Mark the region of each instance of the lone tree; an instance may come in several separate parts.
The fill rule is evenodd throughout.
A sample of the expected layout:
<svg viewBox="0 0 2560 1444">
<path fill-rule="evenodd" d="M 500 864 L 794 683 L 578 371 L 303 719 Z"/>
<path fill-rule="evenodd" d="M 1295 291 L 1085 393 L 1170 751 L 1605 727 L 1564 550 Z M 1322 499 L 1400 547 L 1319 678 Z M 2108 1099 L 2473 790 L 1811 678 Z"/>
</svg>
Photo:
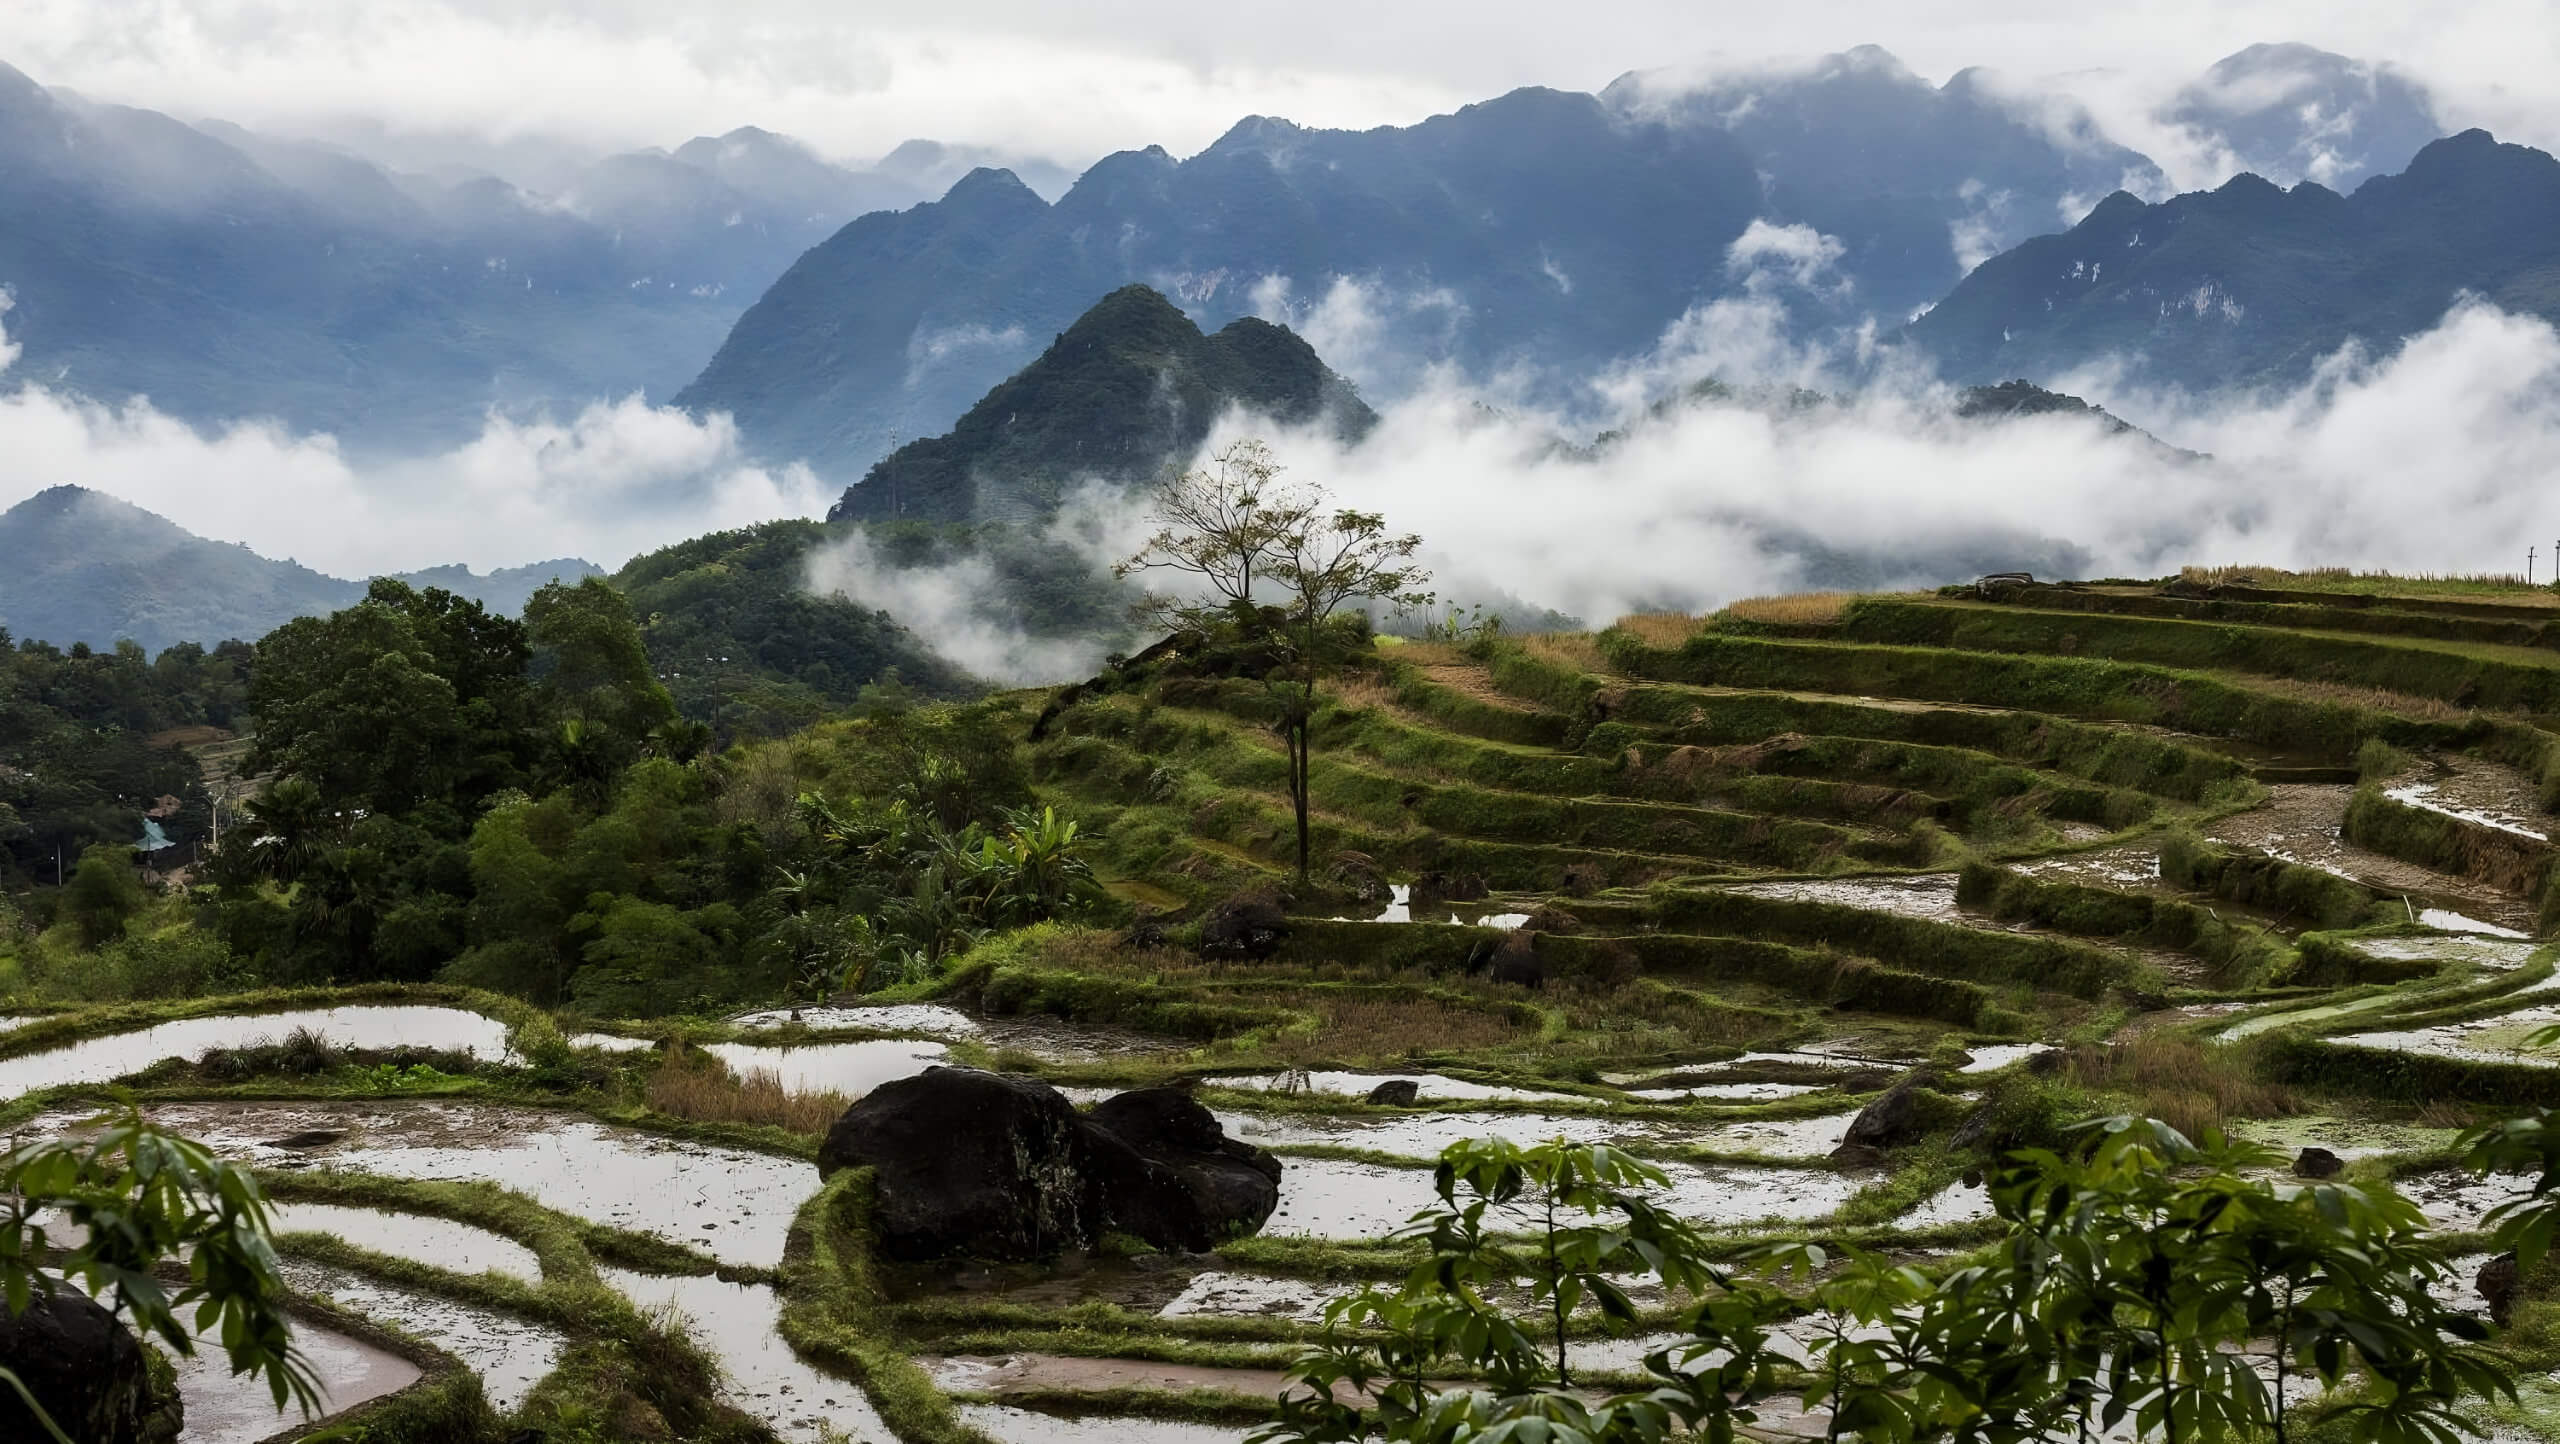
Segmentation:
<svg viewBox="0 0 2560 1444">
<path fill-rule="evenodd" d="M 1310 871 L 1310 784 L 1313 718 L 1322 680 L 1342 666 L 1362 638 L 1345 626 L 1355 602 L 1378 602 L 1406 610 L 1430 605 L 1429 574 L 1413 561 L 1422 541 L 1417 535 L 1389 533 L 1382 514 L 1333 507 L 1323 487 L 1278 482 L 1280 469 L 1264 441 L 1245 438 L 1226 447 L 1208 465 L 1164 482 L 1150 519 L 1158 528 L 1139 552 L 1115 569 L 1119 576 L 1162 570 L 1187 579 L 1178 593 L 1150 593 L 1136 608 L 1142 619 L 1234 637 L 1267 652 L 1261 677 L 1280 703 L 1277 724 L 1288 751 L 1288 786 L 1295 817 L 1299 880 L 1305 883 Z M 1255 596 L 1259 584 L 1286 600 L 1266 605 Z"/>
</svg>

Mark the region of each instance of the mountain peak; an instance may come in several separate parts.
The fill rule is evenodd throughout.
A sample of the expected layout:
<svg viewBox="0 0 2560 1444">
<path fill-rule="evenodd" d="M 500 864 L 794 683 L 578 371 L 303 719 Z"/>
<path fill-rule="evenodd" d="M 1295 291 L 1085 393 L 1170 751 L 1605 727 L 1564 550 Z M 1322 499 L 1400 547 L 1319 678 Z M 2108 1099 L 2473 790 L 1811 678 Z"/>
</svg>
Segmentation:
<svg viewBox="0 0 2560 1444">
<path fill-rule="evenodd" d="M 978 205 L 989 202 L 1012 203 L 1026 197 L 1036 202 L 1040 198 L 1008 168 L 980 166 L 970 170 L 951 186 L 942 198 L 944 204 Z"/>
<path fill-rule="evenodd" d="M 831 511 L 830 519 L 960 521 L 1040 519 L 1056 508 L 1068 488 L 1089 479 L 1126 486 L 1145 483 L 1198 450 L 1221 415 L 1238 408 L 1293 426 L 1331 417 L 1346 437 L 1364 433 L 1376 417 L 1303 340 L 1282 327 L 1248 317 L 1205 336 L 1177 306 L 1150 287 L 1130 284 L 1108 293 L 1076 320 L 1033 362 L 989 392 L 944 435 L 910 442 L 879 462 Z"/>
<path fill-rule="evenodd" d="M 1234 124 L 1204 151 L 1203 155 L 1215 155 L 1293 145 L 1307 134 L 1306 128 L 1284 118 L 1256 114 L 1244 117 Z"/>
<path fill-rule="evenodd" d="M 2338 191 L 2350 191 L 2365 178 L 2398 170 L 2442 131 L 2426 88 L 2389 64 L 2364 62 L 2298 42 L 2253 44 L 2218 61 L 2163 108 L 2160 118 L 2227 154 L 2236 165 L 2286 185 L 2308 178 Z"/>
</svg>

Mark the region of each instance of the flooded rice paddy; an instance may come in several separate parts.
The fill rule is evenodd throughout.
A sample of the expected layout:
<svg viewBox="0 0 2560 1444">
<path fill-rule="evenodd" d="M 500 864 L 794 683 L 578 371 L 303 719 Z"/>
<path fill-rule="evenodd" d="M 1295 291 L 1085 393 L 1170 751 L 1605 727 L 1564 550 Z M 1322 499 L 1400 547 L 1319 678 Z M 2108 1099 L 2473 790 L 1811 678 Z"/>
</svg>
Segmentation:
<svg viewBox="0 0 2560 1444">
<path fill-rule="evenodd" d="M 832 1430 L 855 1439 L 891 1444 L 893 1436 L 856 1384 L 813 1369 L 788 1347 L 778 1332 L 782 1302 L 769 1285 L 728 1283 L 712 1276 L 661 1276 L 608 1267 L 599 1271 L 606 1282 L 644 1310 L 668 1309 L 684 1317 L 695 1337 L 722 1367 L 729 1402 L 763 1421 L 789 1444 L 817 1444 Z"/>
<path fill-rule="evenodd" d="M 2441 873 L 2345 843 L 2340 832 L 2353 787 L 2345 784 L 2301 783 L 2272 785 L 2266 805 L 2219 819 L 2203 830 L 2207 839 L 2262 852 L 2410 897 L 2413 909 L 2431 906 L 2451 922 L 2425 918 L 2429 925 L 2476 932 L 2475 922 L 2506 931 L 2531 926 L 2530 909 L 2519 899 L 2499 894 L 2465 878 Z"/>
<path fill-rule="evenodd" d="M 1211 1270 L 1193 1276 L 1178 1295 L 1158 1311 L 1163 1318 L 1217 1317 L 1271 1317 L 1306 1323 L 1320 1322 L 1336 1290 L 1299 1279 L 1233 1273 Z"/>
<path fill-rule="evenodd" d="M 1279 1073 L 1222 1076 L 1208 1080 L 1207 1086 L 1248 1091 L 1303 1095 L 1331 1095 L 1354 1099 L 1364 1098 L 1383 1083 L 1400 1079 L 1416 1081 L 1421 1102 L 1554 1101 L 1562 1090 L 1540 1090 L 1478 1083 L 1425 1072 L 1381 1073 L 1299 1070 Z"/>
<path fill-rule="evenodd" d="M 1361 919 L 1343 918 L 1339 921 L 1369 921 L 1394 924 L 1419 921 L 1449 923 L 1514 931 L 1527 922 L 1531 913 L 1505 910 L 1494 904 L 1478 905 L 1430 899 L 1417 904 L 1412 902 L 1410 885 L 1392 884 L 1389 899 L 1380 912 Z"/>
<path fill-rule="evenodd" d="M 2457 753 L 2432 753 L 2420 774 L 2398 779 L 2384 789 L 2387 796 L 2404 804 L 2524 837 L 2547 841 L 2552 837 L 2556 821 L 2542 808 L 2537 788 L 2519 771 L 2501 764 Z"/>
<path fill-rule="evenodd" d="M 552 1329 L 486 1308 L 391 1285 L 354 1272 L 287 1258 L 282 1266 L 286 1281 L 301 1293 L 327 1298 L 354 1313 L 429 1341 L 455 1357 L 479 1376 L 491 1405 L 502 1412 L 513 1411 L 556 1364 L 567 1344 L 564 1336 Z"/>
<path fill-rule="evenodd" d="M 1270 1115 L 1225 1111 L 1216 1115 L 1229 1136 L 1263 1147 L 1336 1147 L 1431 1161 L 1453 1142 L 1495 1136 L 1526 1147 L 1560 1138 L 1579 1144 L 1611 1143 L 1641 1151 L 1671 1148 L 1790 1157 L 1818 1157 L 1837 1145 L 1855 1110 L 1786 1119 L 1755 1119 L 1711 1122 L 1637 1121 L 1601 1115 L 1442 1112 L 1345 1119 L 1303 1115 Z"/>
<path fill-rule="evenodd" d="M 786 1091 L 795 1093 L 838 1092 L 855 1099 L 888 1082 L 908 1077 L 949 1061 L 949 1049 L 938 1043 L 888 1039 L 786 1046 L 737 1043 L 713 1043 L 705 1049 L 742 1078 L 761 1072 L 776 1075 Z"/>
<path fill-rule="evenodd" d="M 2420 937 L 2361 938 L 2354 941 L 2354 948 L 2370 956 L 2393 961 L 2421 961 L 2434 960 L 2475 966 L 2497 971 L 2514 971 L 2529 962 L 2540 945 L 2531 940 L 2493 937 L 2457 936 L 2428 938 Z"/>
<path fill-rule="evenodd" d="M 492 1063 L 507 1058 L 507 1028 L 493 1019 L 462 1009 L 415 1005 L 353 1005 L 256 1015 L 219 1015 L 166 1022 L 136 1031 L 89 1038 L 45 1052 L 0 1060 L 0 1098 L 14 1097 L 40 1087 L 104 1083 L 140 1071 L 167 1057 L 194 1058 L 210 1048 L 240 1048 L 280 1042 L 297 1030 L 310 1030 L 337 1047 L 364 1049 L 416 1048 L 463 1052 Z"/>
<path fill-rule="evenodd" d="M 262 1377 L 233 1375 L 217 1339 L 199 1335 L 195 1354 L 187 1357 L 169 1356 L 184 1413 L 179 1444 L 254 1444 L 304 1423 L 300 1410 L 291 1406 L 279 1410 Z M 336 1414 L 411 1386 L 423 1372 L 414 1364 L 379 1347 L 303 1319 L 294 1320 L 291 1338 L 320 1384 L 321 1418 Z"/>
<path fill-rule="evenodd" d="M 1338 1239 L 1374 1239 L 1394 1231 L 1419 1211 L 1438 1205 L 1430 1171 L 1324 1158 L 1291 1158 L 1285 1161 L 1278 1208 L 1263 1228 L 1265 1235 Z M 1709 1226 L 1735 1226 L 1767 1221 L 1808 1221 L 1829 1216 L 1857 1190 L 1859 1181 L 1828 1169 L 1735 1164 L 1661 1164 L 1669 1185 L 1654 1192 L 1654 1203 L 1681 1217 Z"/>
<path fill-rule="evenodd" d="M 2560 1022 L 2560 1004 L 2544 1004 L 2484 1018 L 2405 1029 L 2382 1030 L 2344 1035 L 2335 1040 L 2343 1043 L 2469 1061 L 2548 1067 L 2560 1066 L 2560 1047 L 2533 1047 L 2527 1042 L 2533 1035 Z"/>
<path fill-rule="evenodd" d="M 1080 1062 L 1122 1057 L 1158 1055 L 1183 1051 L 1185 1045 L 1112 1027 L 1074 1023 L 1044 1016 L 977 1017 L 943 1004 L 825 1005 L 759 1010 L 730 1019 L 735 1027 L 758 1032 L 803 1028 L 813 1031 L 848 1030 L 921 1036 L 948 1042 L 970 1042 L 1057 1062 Z"/>
<path fill-rule="evenodd" d="M 1248 1427 L 1146 1418 L 1097 1415 L 1061 1416 L 1004 1405 L 976 1404 L 959 1407 L 961 1421 L 1003 1444 L 1240 1444 L 1251 1431 Z"/>
<path fill-rule="evenodd" d="M 376 1103 L 227 1102 L 170 1104 L 153 1108 L 154 1117 L 227 1155 L 265 1166 L 332 1168 L 412 1180 L 483 1180 L 521 1192 L 562 1213 L 692 1246 L 724 1263 L 766 1268 L 779 1263 L 791 1217 L 819 1183 L 815 1166 L 796 1159 L 681 1140 L 539 1109 L 465 1103 L 388 1101 Z M 336 1132 L 338 1139 L 315 1148 L 283 1148 L 275 1141 L 312 1132 Z M 54 1114 L 51 1127 L 67 1132 L 75 1117 Z"/>
<path fill-rule="evenodd" d="M 2292 1118 L 2235 1120 L 2228 1129 L 2234 1138 L 2272 1148 L 2290 1155 L 2306 1147 L 2323 1147 L 2349 1161 L 2393 1154 L 2439 1151 L 2449 1147 L 2460 1133 L 2459 1129 L 2390 1122 L 2351 1120 L 2316 1115 Z"/>
<path fill-rule="evenodd" d="M 2269 1013 L 2237 1022 L 2215 1034 L 2217 1042 L 2231 1043 L 2281 1027 L 2312 1024 L 2389 1007 L 2407 1001 L 2395 993 L 2383 993 L 2342 1003 Z"/>
<path fill-rule="evenodd" d="M 313 1202 L 283 1202 L 269 1205 L 271 1232 L 277 1235 L 298 1232 L 330 1233 L 348 1244 L 465 1275 L 496 1271 L 529 1282 L 541 1281 L 540 1261 L 530 1248 L 491 1231 L 437 1216 Z"/>
<path fill-rule="evenodd" d="M 1964 912 L 1956 903 L 1957 878 L 1952 872 L 1910 875 L 1784 880 L 1726 885 L 1723 891 L 1774 900 L 1831 904 L 1925 920 L 1990 926 L 1986 919 Z"/>
</svg>

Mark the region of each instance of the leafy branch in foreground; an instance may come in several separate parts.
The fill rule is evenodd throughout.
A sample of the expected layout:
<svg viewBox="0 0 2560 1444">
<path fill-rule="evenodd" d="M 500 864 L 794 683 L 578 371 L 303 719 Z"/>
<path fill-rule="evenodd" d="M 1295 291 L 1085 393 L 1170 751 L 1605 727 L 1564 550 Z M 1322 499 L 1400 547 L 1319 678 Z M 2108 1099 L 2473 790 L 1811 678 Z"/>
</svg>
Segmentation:
<svg viewBox="0 0 2560 1444">
<path fill-rule="evenodd" d="M 1440 1200 L 1401 1231 L 1429 1254 L 1397 1285 L 1374 1285 L 1330 1305 L 1324 1338 L 1293 1366 L 1275 1418 L 1255 1444 L 1451 1444 L 1480 1437 L 1552 1444 L 1656 1444 L 1670 1431 L 1727 1441 L 1785 1395 L 1833 1439 L 2004 1443 L 2107 1432 L 2183 1444 L 2289 1437 L 2299 1394 L 2317 1385 L 2324 1421 L 2370 1444 L 2451 1444 L 2470 1426 L 2457 1407 L 2467 1398 L 2514 1396 L 2483 1322 L 2440 1303 L 2427 1288 L 2447 1273 L 2415 1207 L 2388 1189 L 2265 1181 L 2271 1154 L 2208 1134 L 2200 1145 L 2153 1121 L 2119 1118 L 2091 1125 L 2081 1147 L 2013 1155 L 1990 1184 L 2004 1239 L 1943 1277 L 1868 1251 L 1789 1241 L 1745 1250 L 1724 1267 L 1707 1261 L 1703 1236 L 1648 1197 L 1665 1184 L 1661 1171 L 1608 1147 L 1473 1140 L 1451 1146 L 1437 1172 Z M 1580 1328 L 1621 1335 L 1639 1326 L 1631 1290 L 1654 1286 L 1682 1309 L 1677 1336 L 1644 1356 L 1645 1387 L 1601 1399 L 1576 1386 L 1568 1336 Z"/>
<path fill-rule="evenodd" d="M 279 1409 L 291 1401 L 309 1417 L 320 1407 L 315 1376 L 292 1341 L 262 1194 L 251 1175 L 218 1159 L 201 1144 L 158 1128 L 133 1109 L 92 1120 L 94 1136 L 50 1140 L 15 1149 L 0 1165 L 0 1294 L 13 1317 L 67 1281 L 179 1355 L 193 1356 L 199 1338 L 218 1343 L 236 1373 L 263 1377 Z M 158 1272 L 165 1260 L 186 1259 L 186 1282 L 171 1285 Z"/>
</svg>

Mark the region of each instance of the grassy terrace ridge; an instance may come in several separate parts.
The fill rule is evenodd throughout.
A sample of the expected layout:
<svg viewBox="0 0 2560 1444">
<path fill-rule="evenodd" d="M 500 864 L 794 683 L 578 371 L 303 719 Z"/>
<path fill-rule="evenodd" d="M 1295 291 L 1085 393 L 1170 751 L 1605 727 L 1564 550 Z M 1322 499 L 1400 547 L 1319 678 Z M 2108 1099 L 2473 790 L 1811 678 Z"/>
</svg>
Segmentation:
<svg viewBox="0 0 2560 1444">
<path fill-rule="evenodd" d="M 2264 593 L 2238 588 L 2214 588 L 2209 594 L 2054 585 L 1994 588 L 1992 601 L 2040 610 L 2097 613 L 2337 633 L 2367 634 L 2527 648 L 2560 648 L 2560 609 L 2471 603 L 2434 604 L 2384 596 L 2356 597 L 2315 593 Z"/>
<path fill-rule="evenodd" d="M 1870 598 L 1851 605 L 1837 633 L 1843 640 L 1908 645 L 1950 646 L 1976 651 L 2100 656 L 2118 660 L 2370 687 L 2459 706 L 2530 712 L 2560 711 L 2560 671 L 2534 647 L 2365 633 L 2340 633 L 2300 627 L 2237 626 L 2223 623 L 2078 612 L 2058 612 L 1977 599 L 1940 597 L 1924 599 Z"/>
<path fill-rule="evenodd" d="M 2375 704 L 2368 688 L 2340 688 L 2352 701 L 2299 695 L 2242 674 L 2088 656 L 1969 650 L 1961 645 L 1879 644 L 1810 636 L 1700 630 L 1673 647 L 1656 646 L 1619 630 L 1601 634 L 1600 643 L 1621 670 L 1645 678 L 1750 689 L 1790 687 L 1969 704 L 2007 705 L 2082 720 L 2110 720 L 2235 741 L 2348 767 L 2364 743 L 2376 739 L 2402 748 L 2471 751 L 2521 769 L 2540 785 L 2546 806 L 2560 798 L 2560 750 L 2551 734 L 2516 718 L 2463 712 L 2449 704 L 2434 704 L 2444 715 L 2423 718 Z"/>
</svg>

